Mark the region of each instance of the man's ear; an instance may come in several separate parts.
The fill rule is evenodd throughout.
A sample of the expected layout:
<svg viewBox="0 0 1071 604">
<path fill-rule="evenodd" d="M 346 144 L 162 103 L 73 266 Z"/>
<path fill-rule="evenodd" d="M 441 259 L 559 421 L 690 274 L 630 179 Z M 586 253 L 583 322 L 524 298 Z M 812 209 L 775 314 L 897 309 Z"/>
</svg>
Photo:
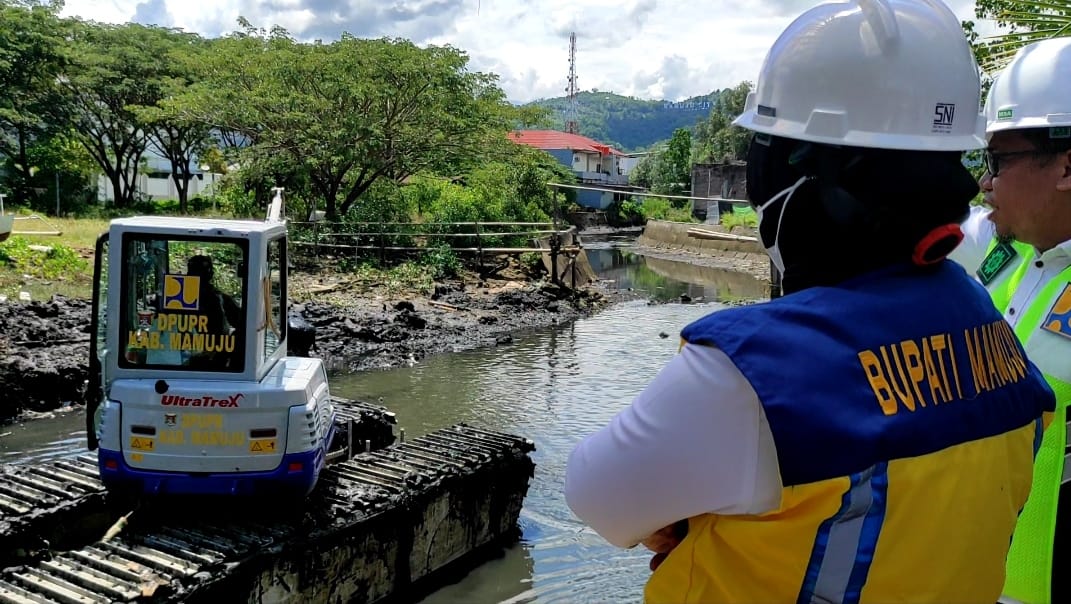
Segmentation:
<svg viewBox="0 0 1071 604">
<path fill-rule="evenodd" d="M 1071 149 L 1063 152 L 1058 157 L 1057 161 L 1059 162 L 1061 170 L 1061 176 L 1057 181 L 1056 186 L 1058 191 L 1071 191 Z"/>
</svg>

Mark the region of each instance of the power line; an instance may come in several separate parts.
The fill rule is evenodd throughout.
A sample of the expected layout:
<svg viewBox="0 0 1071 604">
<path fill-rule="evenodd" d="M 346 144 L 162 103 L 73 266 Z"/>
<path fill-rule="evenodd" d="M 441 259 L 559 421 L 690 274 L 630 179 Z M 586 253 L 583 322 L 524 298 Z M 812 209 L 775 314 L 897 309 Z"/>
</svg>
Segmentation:
<svg viewBox="0 0 1071 604">
<path fill-rule="evenodd" d="M 670 199 L 681 199 L 696 200 L 719 201 L 729 202 L 735 204 L 743 204 L 750 205 L 749 200 L 717 197 L 704 197 L 673 195 L 636 191 L 632 191 L 617 189 L 579 185 L 573 185 L 561 183 L 547 183 L 548 186 L 560 188 L 618 193 L 634 196 L 647 197 L 656 197 Z"/>
</svg>

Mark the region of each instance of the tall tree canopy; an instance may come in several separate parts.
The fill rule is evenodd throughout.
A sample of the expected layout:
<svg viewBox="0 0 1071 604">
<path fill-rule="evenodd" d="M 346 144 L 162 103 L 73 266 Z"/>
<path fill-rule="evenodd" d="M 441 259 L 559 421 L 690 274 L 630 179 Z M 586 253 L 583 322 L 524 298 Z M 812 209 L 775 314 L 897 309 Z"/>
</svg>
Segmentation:
<svg viewBox="0 0 1071 604">
<path fill-rule="evenodd" d="M 152 125 L 139 110 L 157 105 L 166 93 L 174 91 L 175 76 L 172 72 L 172 53 L 179 38 L 192 35 L 162 28 L 131 24 L 122 25 L 84 24 L 77 28 L 73 39 L 74 61 L 64 80 L 73 100 L 74 135 L 97 163 L 112 186 L 116 206 L 125 207 L 134 203 L 137 192 L 136 184 L 142 158 L 153 134 Z"/>
<path fill-rule="evenodd" d="M 242 163 L 301 168 L 307 173 L 312 194 L 325 200 L 328 216 L 344 215 L 379 178 L 401 181 L 420 170 L 446 174 L 470 168 L 508 129 L 519 114 L 508 104 L 494 76 L 467 71 L 468 56 L 452 47 L 419 47 L 403 39 L 360 39 L 347 35 L 330 44 L 300 44 L 283 30 L 259 31 L 247 26 L 246 30 L 213 43 L 204 79 L 182 96 L 164 103 L 174 114 L 215 126 L 239 153 Z"/>
<path fill-rule="evenodd" d="M 40 139 L 54 132 L 62 131 L 66 122 L 64 92 L 59 82 L 68 62 L 64 37 L 64 25 L 58 16 L 62 3 L 15 2 L 10 0 L 0 0 L 0 153 L 15 172 L 13 188 L 16 204 L 28 203 L 34 174 L 38 167 L 31 159 L 33 145 Z"/>
<path fill-rule="evenodd" d="M 719 163 L 734 160 L 742 160 L 746 158 L 749 136 L 745 129 L 732 125 L 732 121 L 743 112 L 746 97 L 753 87 L 751 83 L 745 81 L 730 89 L 723 90 L 715 99 L 714 104 L 708 117 L 698 123 L 695 128 L 692 160 L 696 163 Z"/>
</svg>

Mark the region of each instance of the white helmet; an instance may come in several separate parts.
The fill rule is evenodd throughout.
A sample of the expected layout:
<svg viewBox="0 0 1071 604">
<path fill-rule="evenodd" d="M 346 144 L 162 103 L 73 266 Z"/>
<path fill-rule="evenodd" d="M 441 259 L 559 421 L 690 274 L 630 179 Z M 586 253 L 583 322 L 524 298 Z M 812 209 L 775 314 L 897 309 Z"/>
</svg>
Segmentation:
<svg viewBox="0 0 1071 604">
<path fill-rule="evenodd" d="M 1071 126 L 1071 38 L 1064 37 L 1039 41 L 1021 48 L 1010 63 L 996 78 L 990 89 L 986 104 L 987 133 L 1016 129 Z"/>
<path fill-rule="evenodd" d="M 984 147 L 984 118 L 980 112 L 980 75 L 972 50 L 954 13 L 938 0 L 850 0 L 820 4 L 803 13 L 783 32 L 764 59 L 755 91 L 748 95 L 744 112 L 733 123 L 753 131 L 784 137 L 827 144 L 893 149 L 940 151 L 960 151 Z"/>
</svg>

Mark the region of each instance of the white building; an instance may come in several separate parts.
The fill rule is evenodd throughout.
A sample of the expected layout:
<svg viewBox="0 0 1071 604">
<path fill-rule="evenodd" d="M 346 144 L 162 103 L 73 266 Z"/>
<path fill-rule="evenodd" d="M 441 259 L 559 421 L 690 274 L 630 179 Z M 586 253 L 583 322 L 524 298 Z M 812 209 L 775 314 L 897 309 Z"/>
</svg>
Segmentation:
<svg viewBox="0 0 1071 604">
<path fill-rule="evenodd" d="M 145 154 L 134 185 L 140 193 L 153 199 L 178 199 L 177 185 L 171 174 L 171 163 L 166 159 L 151 151 L 147 150 Z M 188 199 L 197 196 L 210 196 L 214 194 L 216 186 L 222 178 L 223 174 L 201 171 L 195 158 L 191 163 L 191 178 L 188 188 Z M 113 202 L 115 197 L 111 181 L 102 173 L 98 176 L 97 197 L 99 202 Z"/>
</svg>

